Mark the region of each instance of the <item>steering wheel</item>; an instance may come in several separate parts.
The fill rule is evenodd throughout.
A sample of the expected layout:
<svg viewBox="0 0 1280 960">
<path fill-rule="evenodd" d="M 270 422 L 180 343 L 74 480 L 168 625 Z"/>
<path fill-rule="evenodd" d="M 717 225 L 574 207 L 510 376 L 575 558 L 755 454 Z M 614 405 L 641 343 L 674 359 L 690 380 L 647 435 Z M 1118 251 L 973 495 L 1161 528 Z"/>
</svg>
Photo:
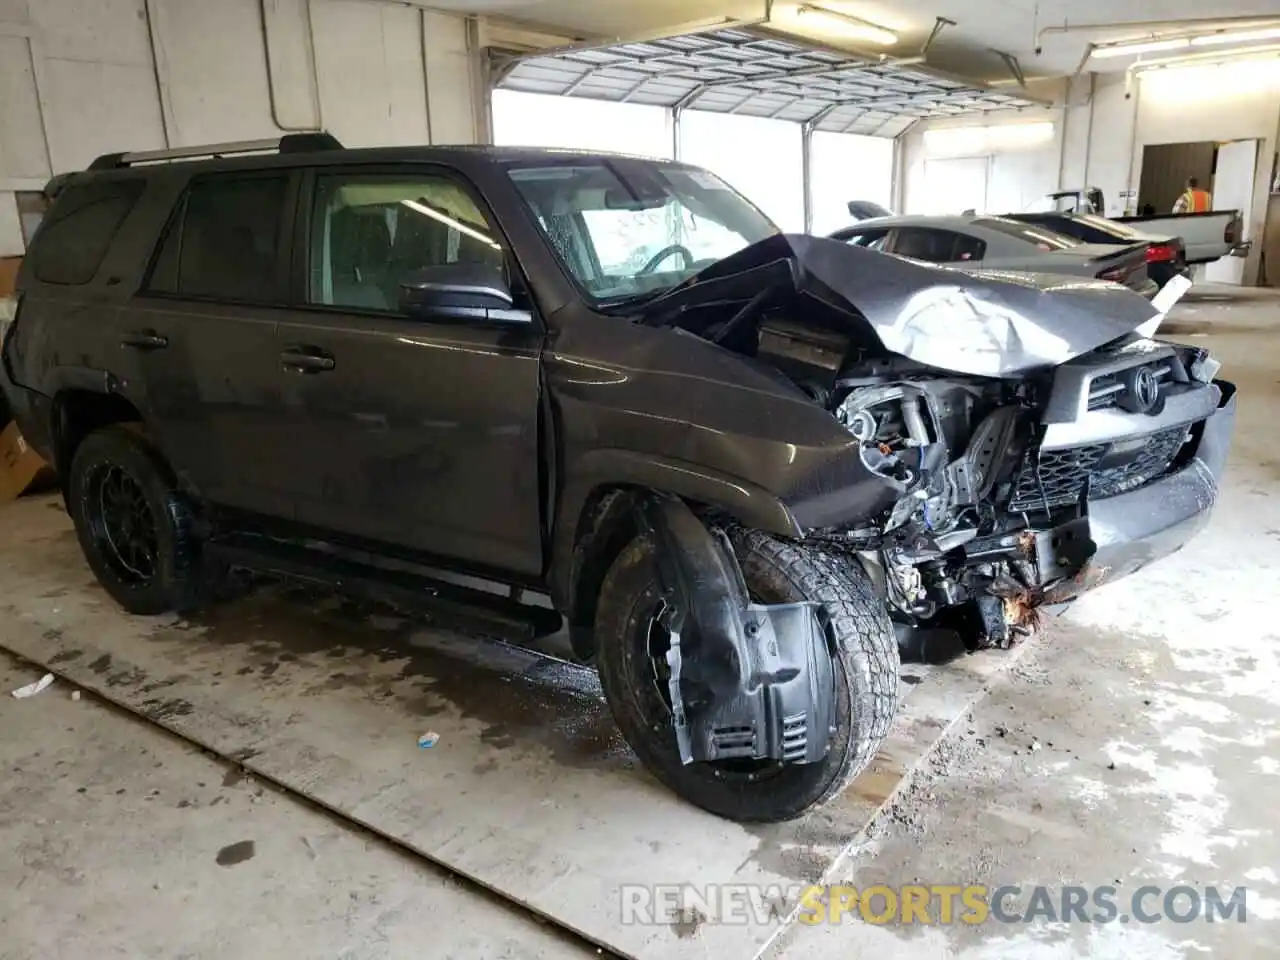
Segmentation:
<svg viewBox="0 0 1280 960">
<path fill-rule="evenodd" d="M 680 254 L 684 262 L 684 268 L 688 269 L 694 262 L 694 258 L 690 250 L 681 244 L 673 244 L 659 250 L 639 271 L 637 275 L 647 275 L 653 273 L 664 260 L 676 254 Z"/>
</svg>

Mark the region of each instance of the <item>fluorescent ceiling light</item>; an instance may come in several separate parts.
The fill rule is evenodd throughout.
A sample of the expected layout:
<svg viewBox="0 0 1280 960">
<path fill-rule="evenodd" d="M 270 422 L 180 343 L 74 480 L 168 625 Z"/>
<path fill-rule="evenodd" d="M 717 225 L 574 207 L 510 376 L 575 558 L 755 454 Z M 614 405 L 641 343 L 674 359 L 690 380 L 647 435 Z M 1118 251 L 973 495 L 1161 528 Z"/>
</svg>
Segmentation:
<svg viewBox="0 0 1280 960">
<path fill-rule="evenodd" d="M 1191 38 L 1191 45 L 1196 46 L 1244 42 L 1280 38 L 1280 26 L 1232 32 L 1224 32 L 1202 35 Z"/>
<path fill-rule="evenodd" d="M 401 204 L 419 213 L 429 217 L 461 233 L 486 244 L 496 250 L 502 250 L 501 246 L 490 237 L 482 232 L 470 227 L 451 217 L 425 204 L 409 199 L 402 199 Z"/>
<path fill-rule="evenodd" d="M 1112 44 L 1104 46 L 1095 46 L 1091 52 L 1092 58 L 1100 58 L 1126 56 L 1155 52 L 1182 49 L 1191 46 L 1191 40 L 1185 37 L 1173 38 Z"/>
<path fill-rule="evenodd" d="M 898 42 L 898 35 L 893 31 L 853 16 L 836 11 L 810 5 L 800 5 L 795 12 L 796 16 L 812 23 L 820 23 L 841 34 L 881 46 L 892 46 Z"/>
</svg>

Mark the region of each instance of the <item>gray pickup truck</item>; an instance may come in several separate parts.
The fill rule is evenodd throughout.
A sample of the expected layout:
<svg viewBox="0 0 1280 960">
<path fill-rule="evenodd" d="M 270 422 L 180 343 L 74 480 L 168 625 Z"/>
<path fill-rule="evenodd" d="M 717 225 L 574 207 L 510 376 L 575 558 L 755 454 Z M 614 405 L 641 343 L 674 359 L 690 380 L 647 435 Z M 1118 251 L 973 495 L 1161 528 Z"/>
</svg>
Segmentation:
<svg viewBox="0 0 1280 960">
<path fill-rule="evenodd" d="M 1149 234 L 1180 237 L 1185 248 L 1186 264 L 1191 265 L 1211 262 L 1229 255 L 1242 255 L 1248 251 L 1248 243 L 1241 243 L 1242 219 L 1240 210 L 1215 210 L 1201 213 L 1167 214 L 1143 216 L 1112 216 L 1107 219 L 1128 225 Z M 1029 212 L 1086 213 L 1105 217 L 1105 197 L 1098 187 L 1055 191 L 1035 204 Z"/>
</svg>

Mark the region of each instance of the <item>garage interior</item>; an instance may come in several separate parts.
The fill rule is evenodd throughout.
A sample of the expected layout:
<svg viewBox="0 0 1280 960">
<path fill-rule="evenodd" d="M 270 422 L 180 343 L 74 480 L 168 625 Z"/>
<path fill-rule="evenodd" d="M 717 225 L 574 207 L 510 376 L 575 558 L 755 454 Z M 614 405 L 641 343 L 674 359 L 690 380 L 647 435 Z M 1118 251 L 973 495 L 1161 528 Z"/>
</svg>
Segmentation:
<svg viewBox="0 0 1280 960">
<path fill-rule="evenodd" d="M 1205 265 L 1159 335 L 1210 349 L 1240 393 L 1228 475 L 1209 527 L 1181 552 L 1084 597 L 1012 650 L 983 650 L 940 665 L 904 664 L 899 715 L 885 750 L 837 802 L 793 823 L 759 826 L 732 824 L 678 801 L 645 772 L 616 732 L 592 670 L 566 662 L 554 642 L 535 652 L 299 587 L 267 585 L 191 619 L 128 617 L 109 600 L 85 564 L 60 495 L 14 452 L 0 491 L 0 692 L 54 676 L 35 697 L 0 697 L 0 956 L 675 958 L 1240 958 L 1272 956 L 1280 893 L 1273 811 L 1280 783 L 1280 636 L 1266 602 L 1280 593 L 1280 430 L 1271 412 L 1280 381 L 1270 363 L 1280 291 L 1280 14 L 1269 0 L 1218 5 L 1050 0 L 821 0 L 657 0 L 588 4 L 564 0 L 0 0 L 0 320 L 19 262 L 44 213 L 47 180 L 114 151 L 166 149 L 327 130 L 348 146 L 485 143 L 620 152 L 691 162 L 719 174 L 788 232 L 824 235 L 850 223 L 849 201 L 869 201 L 902 213 L 1023 212 L 1054 191 L 1099 187 L 1108 217 L 1137 212 L 1148 179 L 1168 206 L 1168 178 L 1151 173 L 1170 144 L 1242 145 L 1246 164 L 1214 172 L 1213 195 L 1241 213 L 1241 253 Z M 790 889 L 821 883 L 1003 885 L 1079 886 L 1247 887 L 1248 922 L 1210 923 L 804 924 Z M 628 887 L 750 885 L 772 897 L 762 917 L 724 924 L 688 909 L 646 925 L 621 919 Z"/>
</svg>

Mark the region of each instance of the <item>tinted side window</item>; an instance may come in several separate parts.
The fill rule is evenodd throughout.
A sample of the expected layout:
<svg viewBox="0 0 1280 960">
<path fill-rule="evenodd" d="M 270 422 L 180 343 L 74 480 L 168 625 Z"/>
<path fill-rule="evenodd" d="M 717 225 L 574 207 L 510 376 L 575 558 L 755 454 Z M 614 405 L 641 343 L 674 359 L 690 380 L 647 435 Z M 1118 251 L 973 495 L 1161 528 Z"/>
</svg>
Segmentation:
<svg viewBox="0 0 1280 960">
<path fill-rule="evenodd" d="M 882 250 L 888 234 L 888 229 L 879 229 L 853 235 L 846 241 L 851 245 L 855 245 L 878 251 Z"/>
<path fill-rule="evenodd" d="M 33 248 L 30 254 L 34 276 L 43 283 L 81 285 L 92 280 L 125 218 L 142 192 L 142 181 L 117 181 L 69 188 L 45 219 L 33 240 Z"/>
<path fill-rule="evenodd" d="M 896 232 L 892 252 L 901 256 L 929 262 L 947 262 L 950 258 L 953 242 L 949 233 L 935 230 L 915 228 L 899 228 Z"/>
<path fill-rule="evenodd" d="M 281 220 L 288 182 L 288 175 L 247 177 L 239 175 L 205 177 L 194 182 L 179 206 L 162 241 L 148 285 L 149 291 L 197 297 L 211 297 L 233 301 L 270 302 L 278 299 Z"/>
<path fill-rule="evenodd" d="M 899 228 L 894 241 L 893 252 L 898 255 L 929 262 L 940 263 L 980 260 L 985 252 L 985 243 L 975 238 L 941 229 L 910 228 Z"/>
<path fill-rule="evenodd" d="M 970 262 L 982 260 L 985 253 L 986 243 L 978 238 L 963 234 L 956 234 L 953 252 L 953 260 L 958 261 Z"/>
<path fill-rule="evenodd" d="M 400 281 L 421 267 L 461 262 L 480 262 L 504 266 L 504 255 L 489 223 L 468 193 L 457 183 L 446 176 L 428 175 L 324 175 L 317 178 L 311 217 L 308 271 L 308 300 L 314 304 L 397 311 Z"/>
</svg>

